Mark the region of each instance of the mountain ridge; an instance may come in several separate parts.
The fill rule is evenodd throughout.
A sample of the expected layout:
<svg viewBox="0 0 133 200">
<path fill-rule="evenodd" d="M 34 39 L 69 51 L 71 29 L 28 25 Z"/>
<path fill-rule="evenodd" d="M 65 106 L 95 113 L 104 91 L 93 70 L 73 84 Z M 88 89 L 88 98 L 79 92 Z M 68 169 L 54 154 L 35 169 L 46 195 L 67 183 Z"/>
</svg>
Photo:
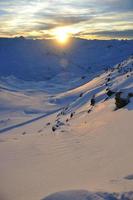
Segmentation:
<svg viewBox="0 0 133 200">
<path fill-rule="evenodd" d="M 92 73 L 97 71 L 99 72 L 105 68 L 110 67 L 120 62 L 125 59 L 133 53 L 133 40 L 128 41 L 110 40 L 103 41 L 93 40 L 89 40 L 75 39 L 67 46 L 61 46 L 54 41 L 45 40 L 11 39 L 0 39 L 0 58 L 1 62 L 0 71 L 0 76 L 8 76 L 13 75 L 21 79 L 31 81 L 31 80 L 42 81 L 46 79 L 48 80 L 62 72 L 75 75 L 76 78 L 82 75 Z"/>
</svg>

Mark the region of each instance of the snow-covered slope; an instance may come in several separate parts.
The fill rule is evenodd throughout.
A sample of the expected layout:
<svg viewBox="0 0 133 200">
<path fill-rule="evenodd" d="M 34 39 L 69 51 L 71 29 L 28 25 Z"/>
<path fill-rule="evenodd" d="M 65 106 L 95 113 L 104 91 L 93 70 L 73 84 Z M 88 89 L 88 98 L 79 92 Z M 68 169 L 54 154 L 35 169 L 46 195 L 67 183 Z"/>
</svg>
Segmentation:
<svg viewBox="0 0 133 200">
<path fill-rule="evenodd" d="M 114 200 L 133 199 L 133 194 L 132 192 L 119 194 L 113 193 L 115 194 L 103 193 L 95 193 L 79 190 L 81 191 L 74 191 L 62 192 L 54 194 L 55 195 L 50 195 L 50 196 L 45 198 L 44 200 Z"/>
<path fill-rule="evenodd" d="M 132 121 L 133 117 L 133 56 L 130 56 L 110 68 L 97 74 L 93 73 L 94 78 L 90 78 L 89 74 L 85 74 L 79 73 L 79 77 L 74 77 L 63 84 L 62 79 L 57 79 L 62 76 L 59 74 L 50 80 L 38 81 L 40 82 L 22 80 L 13 76 L 0 78 L 0 139 L 0 180 L 0 198 L 14 200 L 35 200 L 39 199 L 56 200 L 133 200 L 133 183 L 133 125 Z M 126 103 L 119 108 L 119 102 L 121 105 L 121 98 Z M 60 191 L 65 191 L 67 192 L 55 193 Z M 47 196 L 54 193 L 53 196 Z"/>
<path fill-rule="evenodd" d="M 25 81 L 18 79 L 14 77 L 0 78 L 0 114 L 1 112 L 0 121 L 0 131 L 2 132 L 3 128 L 6 128 L 32 119 L 37 118 L 44 115 L 48 115 L 51 111 L 55 111 L 61 109 L 60 113 L 67 114 L 64 118 L 66 119 L 69 118 L 69 113 L 75 112 L 79 112 L 78 109 L 84 109 L 86 105 L 88 110 L 94 109 L 87 105 L 90 101 L 93 95 L 95 95 L 96 106 L 105 101 L 109 99 L 110 92 L 115 93 L 111 95 L 114 96 L 116 92 L 132 93 L 132 75 L 133 65 L 132 67 L 133 60 L 132 55 L 130 58 L 118 64 L 113 68 L 107 70 L 102 74 L 97 76 L 93 80 L 89 81 L 89 76 L 86 76 L 83 80 L 82 77 L 77 79 L 73 79 L 73 81 L 69 81 L 67 85 L 64 81 L 64 85 L 61 79 L 57 80 L 55 77 L 51 81 L 33 82 Z M 87 80 L 88 82 L 84 84 Z"/>
</svg>

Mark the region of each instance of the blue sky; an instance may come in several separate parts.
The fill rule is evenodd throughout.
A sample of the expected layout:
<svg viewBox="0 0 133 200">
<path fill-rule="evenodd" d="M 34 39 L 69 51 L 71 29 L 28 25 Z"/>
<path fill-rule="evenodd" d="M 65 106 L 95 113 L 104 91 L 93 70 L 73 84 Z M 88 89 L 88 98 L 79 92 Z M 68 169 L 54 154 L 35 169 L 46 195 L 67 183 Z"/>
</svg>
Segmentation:
<svg viewBox="0 0 133 200">
<path fill-rule="evenodd" d="M 55 30 L 60 27 L 64 27 L 68 29 L 70 34 L 73 36 L 92 39 L 95 38 L 106 38 L 104 39 L 113 38 L 122 38 L 133 39 L 133 0 L 0 0 L 0 37 L 11 37 L 23 35 L 27 37 L 40 38 L 53 38 Z"/>
</svg>

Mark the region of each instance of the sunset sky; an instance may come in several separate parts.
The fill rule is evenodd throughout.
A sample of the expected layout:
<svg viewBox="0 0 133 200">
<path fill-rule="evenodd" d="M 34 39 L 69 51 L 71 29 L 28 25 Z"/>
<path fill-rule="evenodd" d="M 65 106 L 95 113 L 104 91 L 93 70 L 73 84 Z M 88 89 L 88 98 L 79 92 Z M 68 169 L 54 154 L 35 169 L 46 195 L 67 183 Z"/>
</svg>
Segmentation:
<svg viewBox="0 0 133 200">
<path fill-rule="evenodd" d="M 13 37 L 22 35 L 26 37 L 37 38 L 54 38 L 57 30 L 64 27 L 71 36 L 80 37 L 90 39 L 96 38 L 99 39 L 117 38 L 121 39 L 122 38 L 133 39 L 133 0 L 0 0 L 0 37 Z"/>
</svg>

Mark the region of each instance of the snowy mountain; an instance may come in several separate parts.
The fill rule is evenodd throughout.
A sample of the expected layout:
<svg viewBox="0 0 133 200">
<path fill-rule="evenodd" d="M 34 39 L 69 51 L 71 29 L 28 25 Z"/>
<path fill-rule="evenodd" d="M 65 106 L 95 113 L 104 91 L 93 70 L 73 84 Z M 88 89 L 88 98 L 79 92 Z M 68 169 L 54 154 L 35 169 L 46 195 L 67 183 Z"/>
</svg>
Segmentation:
<svg viewBox="0 0 133 200">
<path fill-rule="evenodd" d="M 0 161 L 0 176 L 2 181 L 0 184 L 0 198 L 14 200 L 34 200 L 38 199 L 55 200 L 133 200 L 133 141 L 133 125 L 132 121 L 133 117 L 133 58 L 132 54 L 133 50 L 133 41 L 97 41 L 73 40 L 73 45 L 65 49 L 58 50 L 56 44 L 54 48 L 50 42 L 27 40 L 22 39 L 11 39 L 7 40 L 3 39 L 0 42 L 4 48 L 0 48 L 0 58 L 1 62 L 0 73 Z M 58 63 L 62 58 L 64 64 L 69 65 L 62 69 Z M 10 55 L 9 60 L 5 59 L 5 55 Z M 49 74 L 47 70 L 49 65 Z M 43 50 L 45 52 L 42 57 Z"/>
<path fill-rule="evenodd" d="M 67 73 L 68 75 L 73 77 L 78 77 L 86 73 L 90 75 L 90 73 L 94 72 L 98 72 L 105 68 L 110 67 L 122 61 L 132 54 L 133 54 L 133 41 L 120 41 L 116 40 L 104 41 L 92 40 L 72 39 L 70 44 L 66 46 L 61 46 L 54 41 L 50 40 L 29 40 L 22 38 L 17 38 L 15 39 L 0 39 L 0 76 L 10 76 L 12 75 L 18 78 L 25 80 L 39 80 L 50 79 L 57 75 L 63 73 L 65 77 Z"/>
</svg>

